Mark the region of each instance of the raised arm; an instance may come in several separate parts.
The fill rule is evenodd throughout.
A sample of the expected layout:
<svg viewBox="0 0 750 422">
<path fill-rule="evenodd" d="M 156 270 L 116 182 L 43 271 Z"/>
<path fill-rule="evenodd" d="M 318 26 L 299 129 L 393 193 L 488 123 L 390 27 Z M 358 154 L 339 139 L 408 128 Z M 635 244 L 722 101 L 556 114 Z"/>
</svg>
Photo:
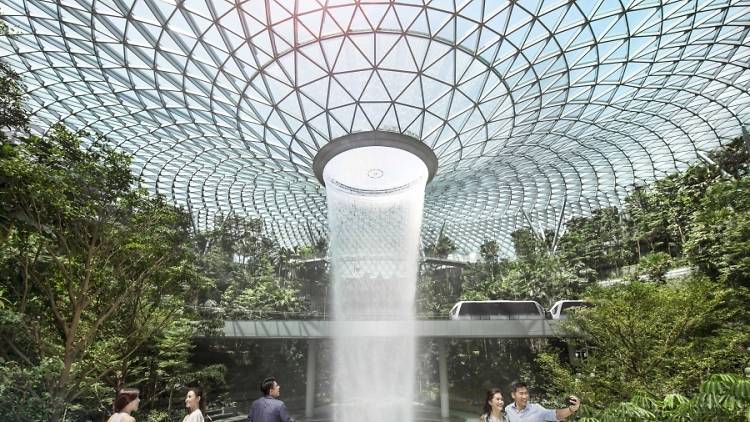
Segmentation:
<svg viewBox="0 0 750 422">
<path fill-rule="evenodd" d="M 557 420 L 563 420 L 570 416 L 576 412 L 580 406 L 580 399 L 575 396 L 570 396 L 570 399 L 572 402 L 572 404 L 565 408 L 557 409 L 555 410 Z"/>
</svg>

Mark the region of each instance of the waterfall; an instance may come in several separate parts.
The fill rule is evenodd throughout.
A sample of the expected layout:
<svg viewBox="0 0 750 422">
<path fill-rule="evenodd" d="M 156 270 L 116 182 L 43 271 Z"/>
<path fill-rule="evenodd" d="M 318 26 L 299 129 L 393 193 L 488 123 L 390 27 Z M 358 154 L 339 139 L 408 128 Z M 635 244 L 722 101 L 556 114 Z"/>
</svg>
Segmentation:
<svg viewBox="0 0 750 422">
<path fill-rule="evenodd" d="M 418 270 L 420 232 L 425 185 L 428 175 L 426 165 L 413 154 L 396 148 L 372 146 L 353 149 L 340 154 L 327 163 L 324 173 L 326 187 L 330 233 L 329 253 L 333 286 L 332 311 L 334 320 L 333 337 L 333 362 L 334 422 L 414 421 L 413 402 L 415 378 L 415 339 L 414 332 L 416 279 Z"/>
</svg>

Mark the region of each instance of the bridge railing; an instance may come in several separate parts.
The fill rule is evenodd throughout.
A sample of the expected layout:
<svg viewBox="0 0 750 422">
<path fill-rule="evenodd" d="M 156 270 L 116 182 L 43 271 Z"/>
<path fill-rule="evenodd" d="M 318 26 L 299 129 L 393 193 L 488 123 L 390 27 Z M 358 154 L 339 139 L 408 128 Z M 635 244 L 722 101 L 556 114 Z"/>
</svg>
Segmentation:
<svg viewBox="0 0 750 422">
<path fill-rule="evenodd" d="M 200 314 L 227 320 L 283 320 L 306 321 L 317 320 L 328 321 L 333 320 L 331 313 L 324 311 L 273 311 L 242 308 L 228 308 L 217 306 L 191 306 Z M 447 314 L 443 315 L 431 313 L 417 313 L 414 319 L 421 320 L 444 320 L 449 319 Z M 372 315 L 373 319 L 394 319 L 387 315 Z"/>
</svg>

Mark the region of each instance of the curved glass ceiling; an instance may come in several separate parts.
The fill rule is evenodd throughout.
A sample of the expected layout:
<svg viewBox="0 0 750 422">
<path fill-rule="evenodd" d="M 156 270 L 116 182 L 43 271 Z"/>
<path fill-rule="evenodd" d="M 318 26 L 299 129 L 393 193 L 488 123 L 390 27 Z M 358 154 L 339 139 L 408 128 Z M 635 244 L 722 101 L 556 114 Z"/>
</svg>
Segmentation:
<svg viewBox="0 0 750 422">
<path fill-rule="evenodd" d="M 327 141 L 354 132 L 375 130 L 396 131 L 421 140 L 436 152 L 440 168 L 426 191 L 424 241 L 434 240 L 441 227 L 467 253 L 494 238 L 508 255 L 512 250 L 509 233 L 524 225 L 554 229 L 559 222 L 603 206 L 617 206 L 631 188 L 680 169 L 696 159 L 698 151 L 712 149 L 740 133 L 740 126 L 750 118 L 750 4 L 745 1 L 494 1 L 488 1 L 141 0 L 0 0 L 0 10 L 15 36 L 0 40 L 0 56 L 24 76 L 36 127 L 41 130 L 58 121 L 98 132 L 135 157 L 134 165 L 151 190 L 189 207 L 199 228 L 211 226 L 217 216 L 232 213 L 263 218 L 267 229 L 285 246 L 309 243 L 312 234 L 326 232 L 324 191 L 312 171 L 312 157 Z"/>
</svg>

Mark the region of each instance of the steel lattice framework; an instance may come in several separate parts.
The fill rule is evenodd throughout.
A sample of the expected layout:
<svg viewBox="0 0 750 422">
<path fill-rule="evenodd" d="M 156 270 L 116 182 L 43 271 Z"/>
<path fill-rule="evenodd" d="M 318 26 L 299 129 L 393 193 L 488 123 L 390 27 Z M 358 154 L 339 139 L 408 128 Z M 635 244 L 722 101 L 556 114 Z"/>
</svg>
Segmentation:
<svg viewBox="0 0 750 422">
<path fill-rule="evenodd" d="M 510 254 L 510 232 L 527 224 L 553 229 L 561 222 L 603 206 L 618 206 L 630 188 L 686 167 L 702 153 L 738 135 L 750 116 L 750 1 L 622 1 L 606 0 L 513 1 L 177 0 L 0 0 L 0 9 L 14 36 L 0 39 L 0 56 L 22 74 L 37 131 L 59 121 L 106 135 L 109 141 L 135 156 L 134 166 L 151 190 L 189 207 L 199 228 L 213 225 L 216 216 L 231 213 L 263 218 L 269 231 L 285 246 L 309 243 L 311 233 L 326 231 L 325 193 L 312 172 L 312 158 L 328 141 L 353 132 L 376 130 L 395 131 L 421 140 L 436 152 L 440 168 L 426 193 L 424 238 L 433 240 L 441 226 L 465 253 L 494 238 Z"/>
</svg>

